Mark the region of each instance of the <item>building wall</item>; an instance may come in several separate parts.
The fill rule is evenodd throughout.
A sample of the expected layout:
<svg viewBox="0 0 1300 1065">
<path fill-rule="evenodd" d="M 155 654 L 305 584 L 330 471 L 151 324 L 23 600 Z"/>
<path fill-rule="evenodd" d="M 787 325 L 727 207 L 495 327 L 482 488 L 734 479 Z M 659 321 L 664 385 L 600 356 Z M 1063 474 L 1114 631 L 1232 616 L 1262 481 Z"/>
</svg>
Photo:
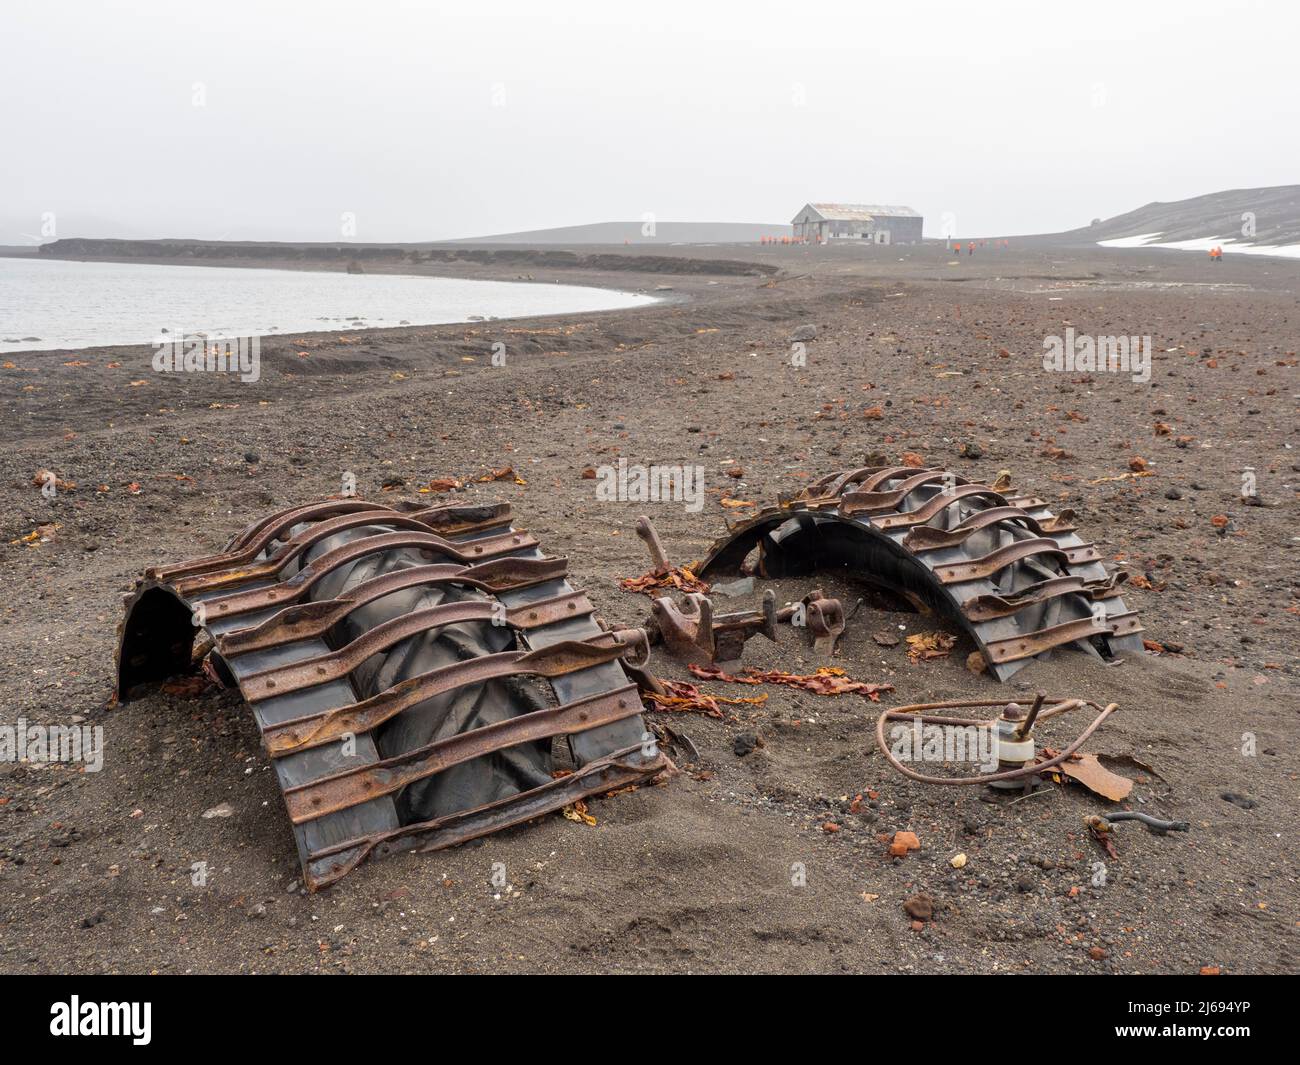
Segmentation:
<svg viewBox="0 0 1300 1065">
<path fill-rule="evenodd" d="M 891 217 L 889 218 L 876 218 L 876 229 L 888 229 L 890 233 L 890 242 L 894 244 L 905 243 L 920 243 L 922 238 L 923 217 Z"/>
<path fill-rule="evenodd" d="M 814 239 L 820 235 L 833 239 L 874 239 L 875 233 L 881 230 L 889 230 L 889 243 L 919 243 L 922 238 L 923 218 L 904 216 L 876 216 L 874 222 L 831 220 L 824 222 L 812 221 L 805 225 L 797 221 L 794 225 L 794 235 Z"/>
</svg>

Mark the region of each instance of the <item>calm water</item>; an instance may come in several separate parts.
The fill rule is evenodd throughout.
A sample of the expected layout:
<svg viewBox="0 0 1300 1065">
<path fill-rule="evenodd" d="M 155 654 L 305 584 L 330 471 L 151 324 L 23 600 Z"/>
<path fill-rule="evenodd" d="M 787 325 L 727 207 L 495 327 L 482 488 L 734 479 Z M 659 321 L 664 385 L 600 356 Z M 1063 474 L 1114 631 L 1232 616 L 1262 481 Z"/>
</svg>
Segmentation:
<svg viewBox="0 0 1300 1065">
<path fill-rule="evenodd" d="M 655 302 L 654 298 L 633 293 L 564 285 L 263 269 L 106 263 L 0 258 L 0 351 L 74 348 L 116 344 L 154 343 L 162 337 L 203 332 L 214 337 L 262 336 L 292 333 L 446 323 L 485 319 L 574 313 L 632 307 Z"/>
</svg>

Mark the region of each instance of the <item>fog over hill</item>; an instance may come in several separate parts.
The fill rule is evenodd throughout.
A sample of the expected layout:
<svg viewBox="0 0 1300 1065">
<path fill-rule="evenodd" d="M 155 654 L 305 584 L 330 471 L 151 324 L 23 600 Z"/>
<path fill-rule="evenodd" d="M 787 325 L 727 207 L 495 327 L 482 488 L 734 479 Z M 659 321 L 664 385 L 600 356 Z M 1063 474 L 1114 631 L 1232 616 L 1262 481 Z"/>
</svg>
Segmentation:
<svg viewBox="0 0 1300 1065">
<path fill-rule="evenodd" d="M 790 236 L 792 226 L 787 223 L 685 222 L 655 221 L 614 221 L 466 238 L 447 243 L 503 243 L 525 245 L 558 244 L 562 245 L 699 243 L 754 243 L 763 237 Z"/>
<path fill-rule="evenodd" d="M 1165 244 L 1181 242 L 1228 241 L 1241 246 L 1283 247 L 1300 243 L 1300 184 L 1260 188 L 1227 190 L 1171 202 L 1153 202 L 1131 211 L 1060 235 L 1081 242 L 1109 241 L 1142 236 L 1151 237 L 1142 244 Z"/>
</svg>

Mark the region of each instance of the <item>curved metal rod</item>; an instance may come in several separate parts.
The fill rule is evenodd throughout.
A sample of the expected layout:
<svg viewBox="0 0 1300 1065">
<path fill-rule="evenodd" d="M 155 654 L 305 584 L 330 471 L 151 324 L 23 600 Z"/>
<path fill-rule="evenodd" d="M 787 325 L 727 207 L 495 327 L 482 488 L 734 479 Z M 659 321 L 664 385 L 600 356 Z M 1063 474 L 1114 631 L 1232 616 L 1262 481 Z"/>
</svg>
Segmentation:
<svg viewBox="0 0 1300 1065">
<path fill-rule="evenodd" d="M 978 706 L 1006 705 L 1005 701 L 999 702 L 984 701 L 920 704 L 885 710 L 876 721 L 876 738 L 880 749 L 891 766 L 904 776 L 922 783 L 952 786 L 982 784 L 1037 775 L 1062 763 L 1071 757 L 1111 714 L 1118 710 L 1120 704 L 1110 703 L 1103 709 L 1090 700 L 1063 700 L 1040 713 L 1037 719 L 1042 720 L 1087 705 L 1097 710 L 1097 715 L 1077 738 L 1058 755 L 1046 761 L 1014 769 L 968 777 L 939 777 L 917 773 L 898 760 L 889 749 L 884 736 L 885 721 L 907 717 L 925 724 L 958 725 L 989 725 L 991 721 L 929 715 L 921 712 L 926 710 Z"/>
</svg>

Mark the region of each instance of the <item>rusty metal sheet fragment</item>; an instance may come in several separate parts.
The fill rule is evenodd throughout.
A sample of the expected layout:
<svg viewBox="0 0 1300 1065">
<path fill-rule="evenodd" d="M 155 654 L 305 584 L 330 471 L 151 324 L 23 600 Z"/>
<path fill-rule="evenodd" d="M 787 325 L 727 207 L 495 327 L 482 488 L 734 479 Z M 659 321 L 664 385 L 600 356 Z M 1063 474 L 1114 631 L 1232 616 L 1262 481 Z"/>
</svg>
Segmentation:
<svg viewBox="0 0 1300 1065">
<path fill-rule="evenodd" d="M 1134 784 L 1133 780 L 1111 771 L 1101 764 L 1096 753 L 1078 753 L 1055 767 L 1053 771 L 1074 779 L 1095 793 L 1116 802 L 1126 799 L 1131 792 Z"/>
</svg>

